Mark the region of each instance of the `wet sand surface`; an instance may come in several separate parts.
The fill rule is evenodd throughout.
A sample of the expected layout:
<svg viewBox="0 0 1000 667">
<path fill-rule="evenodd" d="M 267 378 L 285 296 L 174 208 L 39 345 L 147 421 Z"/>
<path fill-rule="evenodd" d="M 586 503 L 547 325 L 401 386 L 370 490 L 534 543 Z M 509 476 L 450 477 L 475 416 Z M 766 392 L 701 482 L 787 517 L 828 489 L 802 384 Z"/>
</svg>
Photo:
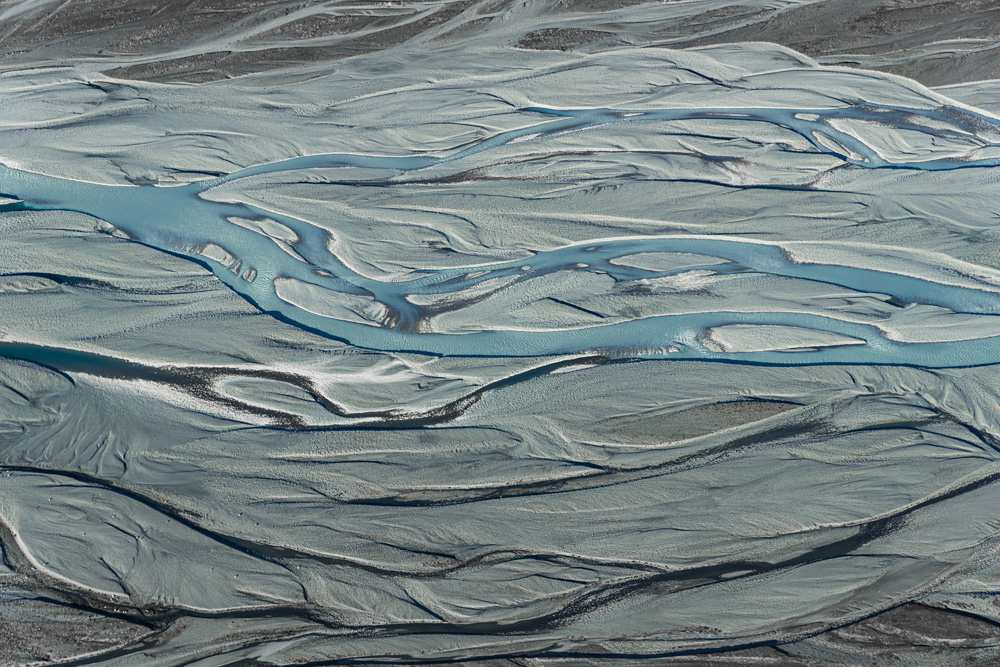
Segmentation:
<svg viewBox="0 0 1000 667">
<path fill-rule="evenodd" d="M 0 1 L 0 663 L 14 665 L 301 665 L 452 664 L 494 666 L 995 664 L 1000 658 L 1000 573 L 996 510 L 1000 457 L 997 319 L 1000 308 L 1000 133 L 996 3 L 976 0 L 665 1 L 551 0 L 64 2 Z"/>
</svg>

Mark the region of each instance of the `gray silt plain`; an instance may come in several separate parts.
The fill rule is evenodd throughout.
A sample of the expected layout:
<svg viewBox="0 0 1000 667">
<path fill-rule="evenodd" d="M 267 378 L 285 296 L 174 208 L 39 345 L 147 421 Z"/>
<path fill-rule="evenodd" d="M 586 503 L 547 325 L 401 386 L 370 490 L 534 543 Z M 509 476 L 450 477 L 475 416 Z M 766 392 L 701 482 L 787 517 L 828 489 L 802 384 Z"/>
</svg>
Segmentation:
<svg viewBox="0 0 1000 667">
<path fill-rule="evenodd" d="M 0 665 L 299 665 L 466 664 L 498 666 L 996 664 L 1000 659 L 1000 387 L 995 362 L 970 365 L 943 351 L 990 347 L 999 329 L 988 304 L 1000 300 L 1000 5 L 988 0 L 493 0 L 352 2 L 0 0 Z M 19 192 L 24 173 L 98 186 L 111 199 L 128 189 L 201 187 L 192 200 L 233 205 L 222 231 L 180 224 L 177 232 L 136 236 L 84 203 Z M 544 263 L 566 247 L 711 237 L 776 249 L 815 272 L 805 277 L 689 250 L 625 252 L 598 262 Z M 577 349 L 544 356 L 429 351 L 421 340 L 511 331 L 530 339 L 584 341 Z M 586 345 L 588 329 L 710 313 L 714 325 L 616 345 Z M 847 285 L 830 266 L 924 281 L 927 293 L 900 297 L 888 280 Z M 548 129 L 563 114 L 597 109 L 616 119 Z M 239 170 L 323 154 L 365 157 L 275 169 Z M 411 283 L 404 308 L 363 285 Z M 408 349 L 381 349 L 365 329 L 398 331 Z M 136 206 L 131 224 L 141 230 L 165 212 Z M 891 351 L 885 364 L 849 362 L 880 346 Z M 249 285 L 272 292 L 282 310 L 255 301 Z M 776 109 L 821 130 L 798 132 Z M 304 228 L 320 229 L 325 241 L 310 246 Z M 655 115 L 679 108 L 689 112 L 673 121 Z M 929 343 L 931 358 L 906 354 Z"/>
</svg>

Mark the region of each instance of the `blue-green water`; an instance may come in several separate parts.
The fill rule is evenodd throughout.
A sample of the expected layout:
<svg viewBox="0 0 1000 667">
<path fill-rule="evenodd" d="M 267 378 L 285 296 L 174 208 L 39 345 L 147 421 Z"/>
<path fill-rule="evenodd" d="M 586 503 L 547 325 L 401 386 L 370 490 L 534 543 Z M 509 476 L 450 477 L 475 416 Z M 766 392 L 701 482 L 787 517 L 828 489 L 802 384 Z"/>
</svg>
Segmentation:
<svg viewBox="0 0 1000 667">
<path fill-rule="evenodd" d="M 518 113 L 535 122 L 444 155 L 399 157 L 340 154 L 313 155 L 247 168 L 223 177 L 175 187 L 100 185 L 0 167 L 0 192 L 21 201 L 6 208 L 79 211 L 111 223 L 138 243 L 184 256 L 207 266 L 222 282 L 262 310 L 309 330 L 364 348 L 462 356 L 529 356 L 598 352 L 614 356 L 644 356 L 770 364 L 883 364 L 945 367 L 1000 363 L 1000 338 L 924 343 L 902 343 L 885 338 L 877 327 L 827 316 L 798 312 L 751 312 L 740 309 L 655 316 L 610 324 L 549 331 L 485 330 L 462 334 L 418 333 L 416 324 L 429 310 L 408 301 L 407 296 L 458 293 L 499 277 L 522 281 L 559 271 L 596 271 L 620 281 L 662 278 L 678 271 L 652 271 L 620 265 L 613 260 L 639 252 L 683 252 L 721 258 L 725 263 L 699 267 L 716 272 L 749 271 L 829 284 L 860 292 L 886 295 L 903 302 L 929 304 L 959 313 L 1000 314 L 1000 293 L 995 286 L 966 287 L 870 268 L 796 262 L 778 245 L 736 238 L 683 235 L 633 237 L 582 243 L 540 252 L 529 258 L 480 266 L 423 272 L 408 281 L 381 281 L 356 273 L 329 251 L 330 232 L 309 222 L 247 204 L 213 201 L 205 195 L 215 187 L 243 178 L 291 170 L 349 167 L 385 170 L 388 179 L 500 147 L 515 139 L 580 130 L 618 122 L 643 123 L 652 128 L 683 119 L 750 120 L 777 125 L 809 139 L 820 151 L 831 152 L 815 138 L 822 134 L 856 155 L 833 153 L 858 167 L 932 170 L 994 167 L 998 160 L 967 161 L 949 158 L 899 164 L 886 162 L 863 142 L 834 128 L 829 121 L 846 118 L 917 127 L 920 122 L 949 119 L 956 126 L 995 122 L 978 114 L 954 110 L 857 106 L 832 109 L 666 109 L 653 111 L 524 109 Z M 719 353 L 704 348 L 698 337 L 708 329 L 728 324 L 781 325 L 813 329 L 863 340 L 865 344 L 786 352 Z M 325 317 L 295 306 L 276 296 L 274 280 L 290 278 L 337 292 L 368 297 L 383 304 L 394 316 L 391 326 L 375 326 Z M 228 221 L 232 218 L 272 218 L 292 229 L 299 238 L 294 246 L 304 262 L 283 251 L 269 237 Z M 197 250 L 207 244 L 220 245 L 240 261 L 231 267 L 206 259 Z"/>
</svg>

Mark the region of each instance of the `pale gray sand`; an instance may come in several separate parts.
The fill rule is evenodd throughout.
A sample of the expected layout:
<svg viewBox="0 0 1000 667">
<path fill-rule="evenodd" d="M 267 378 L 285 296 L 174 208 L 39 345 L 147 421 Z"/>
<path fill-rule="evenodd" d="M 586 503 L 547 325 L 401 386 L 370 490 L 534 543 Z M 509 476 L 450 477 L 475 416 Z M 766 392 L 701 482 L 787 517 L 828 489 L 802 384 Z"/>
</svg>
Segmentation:
<svg viewBox="0 0 1000 667">
<path fill-rule="evenodd" d="M 992 664 L 997 661 L 1000 579 L 996 556 L 998 457 L 995 322 L 1000 290 L 997 177 L 1000 131 L 992 66 L 992 4 L 937 2 L 586 2 L 186 3 L 0 3 L 0 542 L 0 664 L 195 665 L 377 664 L 636 665 Z M 148 192 L 124 212 L 112 204 Z"/>
</svg>

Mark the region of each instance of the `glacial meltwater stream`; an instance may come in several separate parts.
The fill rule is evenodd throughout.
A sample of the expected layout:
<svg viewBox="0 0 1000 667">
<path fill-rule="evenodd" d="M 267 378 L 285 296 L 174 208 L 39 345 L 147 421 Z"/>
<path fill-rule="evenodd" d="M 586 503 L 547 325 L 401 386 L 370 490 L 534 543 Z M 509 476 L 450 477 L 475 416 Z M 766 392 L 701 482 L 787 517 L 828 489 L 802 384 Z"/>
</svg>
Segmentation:
<svg viewBox="0 0 1000 667">
<path fill-rule="evenodd" d="M 957 341 L 909 343 L 889 339 L 874 325 L 803 312 L 709 311 L 647 317 L 603 325 L 564 328 L 556 331 L 486 330 L 460 334 L 422 332 L 419 323 L 427 311 L 407 297 L 461 292 L 502 277 L 521 282 L 558 271 L 590 271 L 609 275 L 617 281 L 663 278 L 681 270 L 651 271 L 613 261 L 639 253 L 691 253 L 724 261 L 695 268 L 717 272 L 757 272 L 838 286 L 859 292 L 886 295 L 904 303 L 923 303 L 966 314 L 1000 315 L 1000 283 L 967 278 L 964 285 L 880 270 L 797 260 L 782 244 L 722 236 L 678 235 L 600 239 L 536 253 L 527 259 L 428 272 L 403 281 L 384 281 L 361 275 L 331 253 L 332 235 L 319 224 L 240 202 L 216 201 L 207 196 L 212 189 L 236 180 L 297 170 L 343 167 L 385 171 L 384 180 L 360 182 L 363 187 L 383 187 L 401 176 L 496 149 L 513 140 L 546 136 L 621 122 L 640 124 L 647 131 L 685 119 L 737 120 L 770 123 L 800 134 L 818 148 L 860 168 L 929 170 L 988 168 L 1000 165 L 1000 158 L 937 158 L 923 161 L 889 162 L 856 137 L 834 128 L 838 118 L 884 123 L 889 116 L 896 127 L 948 121 L 957 129 L 942 130 L 949 137 L 997 120 L 958 108 L 912 109 L 863 105 L 830 109 L 667 109 L 642 111 L 528 108 L 516 112 L 532 123 L 442 155 L 398 157 L 343 154 L 312 155 L 244 169 L 223 177 L 179 186 L 114 186 L 57 178 L 0 165 L 0 193 L 19 202 L 5 205 L 4 210 L 62 210 L 82 212 L 108 222 L 138 243 L 186 257 L 205 265 L 226 285 L 265 312 L 315 332 L 365 348 L 387 351 L 410 351 L 445 356 L 532 356 L 580 353 L 786 365 L 805 364 L 881 364 L 932 367 L 956 367 L 1000 363 L 1000 336 Z M 791 326 L 854 338 L 852 344 L 788 351 L 720 352 L 705 348 L 700 339 L 708 329 L 733 324 Z M 348 322 L 281 298 L 276 287 L 289 279 L 332 296 L 351 295 L 382 305 L 385 315 L 381 323 Z M 294 232 L 290 253 L 276 240 L 236 220 L 272 219 Z M 207 247 L 222 249 L 214 257 Z"/>
<path fill-rule="evenodd" d="M 601 667 L 712 662 L 841 665 L 1000 663 L 1000 525 L 997 518 L 1000 448 L 1000 81 L 990 81 L 999 49 L 982 29 L 1000 15 L 991 3 L 802 0 L 580 1 L 405 0 L 372 3 L 97 0 L 58 3 L 12 0 L 0 12 L 0 629 L 0 664 L 172 667 L 186 665 L 476 664 Z"/>
</svg>

